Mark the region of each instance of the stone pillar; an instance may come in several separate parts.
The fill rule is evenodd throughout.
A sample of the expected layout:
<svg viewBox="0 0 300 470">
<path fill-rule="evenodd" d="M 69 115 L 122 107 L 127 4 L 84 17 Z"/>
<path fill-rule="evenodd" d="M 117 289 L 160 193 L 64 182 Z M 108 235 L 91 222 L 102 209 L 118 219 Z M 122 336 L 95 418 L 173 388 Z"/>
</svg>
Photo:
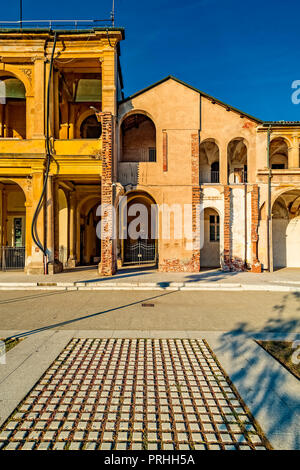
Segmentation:
<svg viewBox="0 0 300 470">
<path fill-rule="evenodd" d="M 259 194 L 258 186 L 257 184 L 253 186 L 251 197 L 251 237 L 252 257 L 251 272 L 261 273 L 262 269 L 261 263 L 259 262 L 258 255 L 258 233 L 259 211 L 259 198 L 258 200 Z"/>
<path fill-rule="evenodd" d="M 222 142 L 219 148 L 219 166 L 220 176 L 219 174 L 220 179 L 219 180 L 222 185 L 227 185 L 228 183 L 228 161 L 227 148 L 227 144 L 224 142 Z"/>
<path fill-rule="evenodd" d="M 54 100 L 54 71 L 52 71 L 50 86 L 49 108 L 49 135 L 53 138 L 55 133 L 54 124 L 55 115 Z M 46 73 L 45 94 L 45 133 L 46 135 L 47 117 L 47 104 L 46 106 L 47 98 L 47 91 L 49 78 L 50 66 L 50 61 L 46 63 Z"/>
<path fill-rule="evenodd" d="M 68 267 L 72 268 L 76 266 L 76 223 L 77 203 L 76 192 L 74 191 L 69 193 L 69 218 L 68 216 L 69 221 L 69 252 Z"/>
<path fill-rule="evenodd" d="M 116 240 L 113 239 L 113 215 L 112 211 L 113 203 L 113 194 L 112 177 L 113 173 L 112 148 L 113 119 L 111 113 L 107 112 L 99 113 L 98 118 L 100 118 L 102 123 L 102 139 L 103 143 L 102 160 L 101 198 L 101 203 L 103 210 L 101 222 L 101 261 L 99 264 L 99 273 L 105 276 L 110 276 L 116 273 Z"/>
<path fill-rule="evenodd" d="M 299 143 L 298 136 L 294 136 L 292 139 L 293 143 L 292 147 L 289 148 L 288 157 L 288 168 L 299 168 Z"/>
<path fill-rule="evenodd" d="M 48 274 L 54 274 L 62 271 L 62 264 L 59 260 L 58 243 L 58 234 L 59 236 L 58 227 L 58 219 L 57 215 L 58 211 L 58 185 L 55 181 L 53 176 L 49 175 L 48 179 L 47 190 L 47 225 L 46 223 L 47 231 L 47 242 L 48 264 Z"/>
<path fill-rule="evenodd" d="M 231 269 L 231 189 L 227 184 L 224 188 L 224 246 L 223 265 L 223 269 L 227 271 Z"/>
<path fill-rule="evenodd" d="M 34 115 L 33 138 L 43 138 L 45 134 L 45 70 L 45 66 L 44 57 L 35 57 L 34 60 Z"/>
<path fill-rule="evenodd" d="M 102 56 L 100 60 L 102 73 L 102 111 L 110 113 L 113 115 L 117 115 L 117 101 L 116 92 L 117 94 L 116 85 L 116 54 L 114 48 L 111 48 L 104 51 Z"/>
<path fill-rule="evenodd" d="M 26 204 L 26 246 L 28 242 L 28 236 L 31 236 L 31 226 L 34 213 L 42 192 L 44 177 L 44 172 L 38 170 L 33 172 L 32 176 L 31 195 L 32 206 L 30 203 Z M 28 274 L 44 274 L 44 257 L 43 253 L 35 244 L 32 239 L 31 244 L 31 253 L 28 253 L 28 263 L 25 268 L 25 272 Z M 39 239 L 44 247 L 45 242 L 45 217 L 44 206 L 42 205 L 37 218 L 36 226 Z"/>
</svg>

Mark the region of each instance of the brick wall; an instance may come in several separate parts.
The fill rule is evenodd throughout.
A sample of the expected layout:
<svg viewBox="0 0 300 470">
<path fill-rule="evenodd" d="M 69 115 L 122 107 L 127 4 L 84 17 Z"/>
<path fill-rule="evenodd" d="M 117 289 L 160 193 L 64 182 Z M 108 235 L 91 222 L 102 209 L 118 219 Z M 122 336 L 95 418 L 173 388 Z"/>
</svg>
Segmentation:
<svg viewBox="0 0 300 470">
<path fill-rule="evenodd" d="M 192 191 L 192 229 L 194 236 L 194 249 L 193 247 L 191 258 L 179 258 L 181 259 L 174 258 L 164 259 L 159 262 L 159 271 L 164 272 L 200 272 L 200 214 L 198 209 L 200 205 L 199 169 L 199 143 L 198 134 L 191 134 L 191 152 L 192 182 L 193 186 Z"/>
<path fill-rule="evenodd" d="M 112 114 L 108 112 L 99 113 L 98 119 L 99 117 L 101 119 L 102 129 L 102 149 L 102 169 L 101 192 L 101 202 L 102 206 L 106 204 L 113 206 L 113 196 L 112 177 L 113 173 L 112 162 L 113 157 L 112 152 L 112 129 L 113 125 Z M 111 210 L 105 209 L 104 214 L 106 223 L 101 223 L 101 262 L 99 265 L 99 271 L 102 275 L 109 276 L 115 274 L 116 270 L 115 242 L 112 238 L 112 231 L 113 215 Z"/>
<path fill-rule="evenodd" d="M 251 194 L 251 241 L 252 257 L 251 272 L 261 273 L 262 267 L 259 261 L 258 256 L 258 233 L 259 211 L 259 192 L 258 185 L 254 185 Z"/>
</svg>

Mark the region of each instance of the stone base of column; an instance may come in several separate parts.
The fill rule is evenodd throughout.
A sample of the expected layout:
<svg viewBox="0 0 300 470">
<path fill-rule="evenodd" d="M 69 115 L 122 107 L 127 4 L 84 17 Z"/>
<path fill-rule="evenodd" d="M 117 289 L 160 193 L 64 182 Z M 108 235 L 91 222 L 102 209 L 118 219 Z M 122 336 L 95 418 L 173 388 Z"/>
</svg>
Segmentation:
<svg viewBox="0 0 300 470">
<path fill-rule="evenodd" d="M 254 273 L 261 273 L 262 271 L 262 265 L 257 259 L 251 266 L 251 267 L 250 271 Z"/>
<path fill-rule="evenodd" d="M 48 263 L 48 274 L 54 274 L 59 273 L 63 271 L 63 265 L 60 261 L 56 260 L 53 262 Z"/>
<path fill-rule="evenodd" d="M 77 264 L 76 258 L 69 258 L 67 262 L 67 267 L 70 268 L 75 268 Z"/>
<path fill-rule="evenodd" d="M 113 276 L 117 271 L 116 266 L 112 263 L 108 265 L 101 262 L 98 265 L 98 273 L 103 276 Z"/>
<path fill-rule="evenodd" d="M 118 258 L 120 259 L 117 259 L 117 269 L 118 269 L 122 268 L 123 264 L 123 263 L 122 259 Z"/>
<path fill-rule="evenodd" d="M 43 275 L 44 273 L 44 264 L 42 263 L 30 263 L 25 267 L 24 272 L 29 275 Z"/>
<path fill-rule="evenodd" d="M 200 272 L 200 256 L 198 255 L 193 255 L 191 259 L 188 260 L 184 259 L 185 260 L 175 258 L 171 259 L 163 259 L 163 261 L 159 263 L 159 266 L 158 271 L 161 272 L 189 272 L 193 273 Z"/>
</svg>

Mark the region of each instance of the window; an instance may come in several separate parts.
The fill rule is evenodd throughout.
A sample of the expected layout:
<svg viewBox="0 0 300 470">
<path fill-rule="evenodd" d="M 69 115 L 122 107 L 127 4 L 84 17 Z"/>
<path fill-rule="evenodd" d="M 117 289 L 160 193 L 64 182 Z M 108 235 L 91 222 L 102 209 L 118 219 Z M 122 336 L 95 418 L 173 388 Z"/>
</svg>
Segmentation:
<svg viewBox="0 0 300 470">
<path fill-rule="evenodd" d="M 86 139 L 97 139 L 101 137 L 102 131 L 101 124 L 94 115 L 92 115 L 85 119 L 82 123 L 80 129 L 80 134 L 81 138 Z"/>
<path fill-rule="evenodd" d="M 149 148 L 149 162 L 156 162 L 156 148 Z"/>
<path fill-rule="evenodd" d="M 219 216 L 217 215 L 211 215 L 209 216 L 210 232 L 210 241 L 212 242 L 216 242 L 220 240 L 220 229 Z"/>
<path fill-rule="evenodd" d="M 21 247 L 22 245 L 22 218 L 14 218 L 14 247 Z"/>
<path fill-rule="evenodd" d="M 213 162 L 211 166 L 211 183 L 219 183 L 219 162 Z"/>
<path fill-rule="evenodd" d="M 283 164 L 272 164 L 272 169 L 285 169 L 285 165 Z"/>
<path fill-rule="evenodd" d="M 75 92 L 75 97 L 74 101 L 77 103 L 92 102 L 101 102 L 102 97 L 101 92 L 102 94 L 102 84 L 100 79 L 80 79 L 77 85 Z M 74 86 L 75 88 L 75 83 Z"/>
</svg>

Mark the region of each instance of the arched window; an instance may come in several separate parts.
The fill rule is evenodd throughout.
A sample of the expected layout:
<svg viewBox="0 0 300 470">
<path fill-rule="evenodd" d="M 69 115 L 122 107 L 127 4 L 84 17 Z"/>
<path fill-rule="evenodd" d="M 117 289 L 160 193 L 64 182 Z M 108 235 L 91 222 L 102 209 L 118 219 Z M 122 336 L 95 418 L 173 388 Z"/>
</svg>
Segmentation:
<svg viewBox="0 0 300 470">
<path fill-rule="evenodd" d="M 247 183 L 247 148 L 243 138 L 235 138 L 229 142 L 228 147 L 228 163 L 229 179 L 229 183 L 232 184 Z"/>
<path fill-rule="evenodd" d="M 0 77 L 0 137 L 5 138 L 17 138 L 26 139 L 26 93 L 24 84 L 18 79 L 10 76 L 8 77 Z"/>
<path fill-rule="evenodd" d="M 273 139 L 270 144 L 270 165 L 272 169 L 287 169 L 288 167 L 288 147 L 287 143 L 283 138 L 279 137 L 274 139 Z"/>
<path fill-rule="evenodd" d="M 156 162 L 156 130 L 153 121 L 148 117 L 142 114 L 137 113 L 129 116 L 124 120 L 121 126 L 122 148 L 121 160 L 124 162 Z"/>
<path fill-rule="evenodd" d="M 95 115 L 90 115 L 92 116 L 87 117 L 82 123 L 80 127 L 80 137 L 84 139 L 97 139 L 101 137 L 102 131 L 101 123 L 98 121 Z"/>
<path fill-rule="evenodd" d="M 200 148 L 199 175 L 199 179 L 200 183 L 219 183 L 219 147 L 213 139 L 207 139 L 200 143 Z"/>
</svg>

